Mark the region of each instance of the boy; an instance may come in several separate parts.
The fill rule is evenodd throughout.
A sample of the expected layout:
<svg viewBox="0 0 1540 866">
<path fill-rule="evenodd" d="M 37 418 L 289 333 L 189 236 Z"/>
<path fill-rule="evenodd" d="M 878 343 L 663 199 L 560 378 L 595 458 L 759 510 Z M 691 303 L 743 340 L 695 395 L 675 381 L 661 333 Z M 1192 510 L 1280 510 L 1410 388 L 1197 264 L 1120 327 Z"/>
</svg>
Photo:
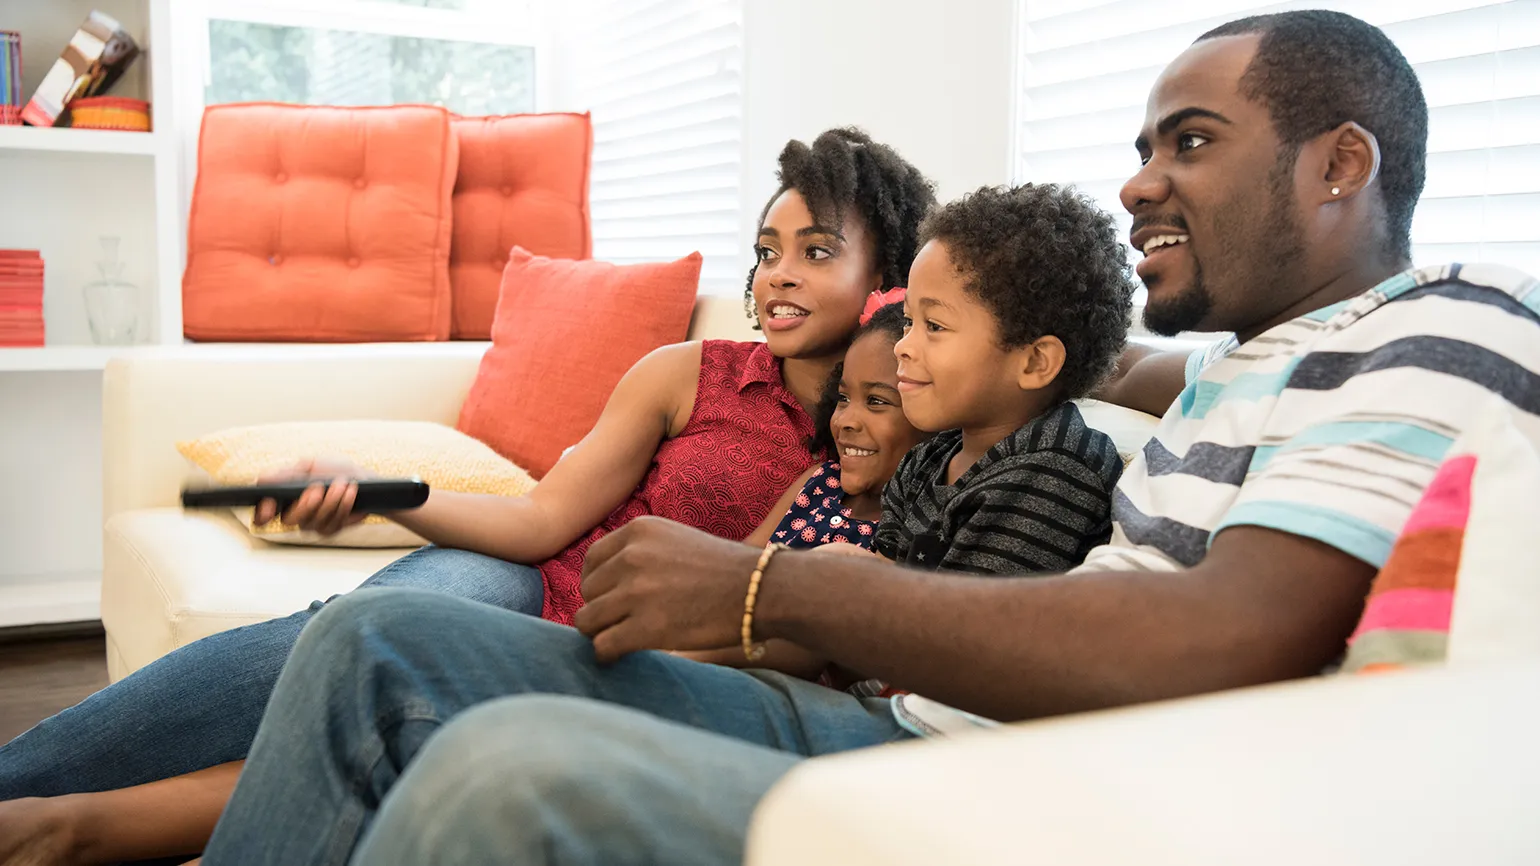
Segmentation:
<svg viewBox="0 0 1540 866">
<path fill-rule="evenodd" d="M 945 431 L 910 452 L 887 487 L 875 550 L 890 560 L 929 569 L 1001 574 L 1066 570 L 1080 563 L 1088 551 L 1110 538 L 1112 491 L 1124 467 L 1109 436 L 1086 427 L 1072 400 L 1087 393 L 1110 372 L 1126 338 L 1132 293 L 1125 252 L 1110 216 L 1070 188 L 1047 184 L 981 189 L 943 207 L 924 224 L 904 306 L 910 327 L 895 348 L 905 415 L 919 430 Z"/>
</svg>

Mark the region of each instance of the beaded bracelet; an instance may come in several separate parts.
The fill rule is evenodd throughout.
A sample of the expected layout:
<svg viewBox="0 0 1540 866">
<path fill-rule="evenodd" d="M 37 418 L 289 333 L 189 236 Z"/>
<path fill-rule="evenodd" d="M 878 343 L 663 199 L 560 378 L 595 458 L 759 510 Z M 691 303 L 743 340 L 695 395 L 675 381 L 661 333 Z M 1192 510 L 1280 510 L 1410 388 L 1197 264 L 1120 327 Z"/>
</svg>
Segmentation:
<svg viewBox="0 0 1540 866">
<path fill-rule="evenodd" d="M 741 632 L 743 649 L 746 659 L 750 662 L 756 662 L 763 658 L 766 649 L 763 643 L 756 644 L 752 639 L 752 624 L 757 592 L 765 571 L 775 553 L 788 548 L 785 544 L 768 543 L 761 554 L 751 575 L 745 600 L 744 612 Z"/>
</svg>

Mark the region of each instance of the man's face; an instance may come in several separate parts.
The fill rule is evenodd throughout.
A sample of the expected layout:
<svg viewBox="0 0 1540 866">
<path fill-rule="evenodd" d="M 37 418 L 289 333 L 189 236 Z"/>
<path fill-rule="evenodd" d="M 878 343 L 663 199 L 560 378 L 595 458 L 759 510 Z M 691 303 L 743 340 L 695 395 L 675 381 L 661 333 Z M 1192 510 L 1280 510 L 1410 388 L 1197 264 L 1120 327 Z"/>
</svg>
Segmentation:
<svg viewBox="0 0 1540 866">
<path fill-rule="evenodd" d="M 1296 155 L 1284 152 L 1265 105 L 1242 96 L 1239 84 L 1257 48 L 1258 36 L 1235 36 L 1206 40 L 1191 47 L 1162 72 L 1150 95 L 1144 124 L 1136 144 L 1144 166 L 1121 190 L 1122 203 L 1134 217 L 1130 242 L 1146 256 L 1135 268 L 1149 290 L 1144 322 L 1152 332 L 1170 335 L 1186 330 L 1245 331 L 1288 307 L 1304 290 L 1304 247 L 1294 173 Z"/>
</svg>

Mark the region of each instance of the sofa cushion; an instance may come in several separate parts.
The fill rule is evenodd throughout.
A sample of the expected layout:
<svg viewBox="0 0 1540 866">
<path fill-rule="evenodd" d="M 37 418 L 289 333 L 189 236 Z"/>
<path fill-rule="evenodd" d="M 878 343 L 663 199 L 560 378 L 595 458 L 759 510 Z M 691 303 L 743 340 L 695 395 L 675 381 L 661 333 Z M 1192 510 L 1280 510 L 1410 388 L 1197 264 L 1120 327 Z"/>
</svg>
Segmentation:
<svg viewBox="0 0 1540 866">
<path fill-rule="evenodd" d="M 519 246 L 535 254 L 554 258 L 585 259 L 592 255 L 588 194 L 592 136 L 589 115 L 558 113 L 455 118 L 452 126 L 459 143 L 459 165 L 453 197 L 454 221 L 449 273 L 453 291 L 451 336 L 456 339 L 489 340 L 502 274 L 512 247 Z"/>
<path fill-rule="evenodd" d="M 564 450 L 588 434 L 620 378 L 649 351 L 685 339 L 699 279 L 701 256 L 697 252 L 675 262 L 618 266 L 604 262 L 549 259 L 515 247 L 505 270 L 492 334 L 493 346 L 486 354 L 460 415 L 458 429 L 482 441 L 538 478 L 553 466 Z"/>
<path fill-rule="evenodd" d="M 210 106 L 204 113 L 199 143 L 197 179 L 189 218 L 188 259 L 183 281 L 184 334 L 196 340 L 351 342 L 446 339 L 450 331 L 449 261 L 453 189 L 459 153 L 446 110 L 428 106 L 344 108 L 264 104 Z"/>
<path fill-rule="evenodd" d="M 115 681 L 171 651 L 218 632 L 290 614 L 316 601 L 352 590 L 377 571 L 404 554 L 400 549 L 359 550 L 273 545 L 254 538 L 228 511 L 194 513 L 175 508 L 152 508 L 123 513 L 108 521 L 104 531 L 101 618 L 108 637 L 109 676 Z"/>
<path fill-rule="evenodd" d="M 377 420 L 353 420 L 280 423 L 231 428 L 177 444 L 179 452 L 221 485 L 252 484 L 265 475 L 290 468 L 304 458 L 337 456 L 384 477 L 419 477 L 436 490 L 509 496 L 523 495 L 535 485 L 529 474 L 495 453 L 489 447 L 446 426 L 428 422 Z M 372 515 L 328 538 L 283 525 L 279 519 L 250 529 L 257 537 L 276 543 L 348 547 L 417 547 L 428 543 L 414 532 L 379 515 Z M 252 508 L 235 509 L 236 517 L 249 524 Z"/>
</svg>

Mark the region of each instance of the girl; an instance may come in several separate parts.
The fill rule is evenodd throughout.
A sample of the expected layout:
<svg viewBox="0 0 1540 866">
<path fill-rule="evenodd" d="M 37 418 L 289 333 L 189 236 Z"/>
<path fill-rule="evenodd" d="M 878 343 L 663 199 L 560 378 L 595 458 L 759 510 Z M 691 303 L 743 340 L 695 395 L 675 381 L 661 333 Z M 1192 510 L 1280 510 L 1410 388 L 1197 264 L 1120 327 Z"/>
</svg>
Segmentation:
<svg viewBox="0 0 1540 866">
<path fill-rule="evenodd" d="M 773 542 L 793 548 L 810 548 L 825 545 L 850 545 L 870 552 L 882 512 L 882 491 L 906 453 L 929 436 L 909 423 L 902 409 L 894 347 L 904 333 L 903 289 L 872 294 L 860 327 L 842 363 L 832 372 L 817 412 L 817 434 L 812 444 L 831 459 L 804 472 L 786 491 L 767 518 L 744 542 L 757 548 Z M 764 655 L 752 665 L 810 679 L 822 674 L 827 666 L 822 659 L 786 641 L 769 641 Z M 740 647 L 680 654 L 698 661 L 742 667 L 748 664 Z"/>
<path fill-rule="evenodd" d="M 366 581 L 362 588 L 402 585 L 429 588 L 567 623 L 580 604 L 578 585 L 584 555 L 593 542 L 637 516 L 655 513 L 724 537 L 743 538 L 768 514 L 775 497 L 814 459 L 803 444 L 814 433 L 811 412 L 834 365 L 842 358 L 869 292 L 903 282 L 915 252 L 918 223 L 934 204 L 933 185 L 895 152 L 853 129 L 824 132 L 810 146 L 791 141 L 780 155 L 780 188 L 763 210 L 745 299 L 767 335 L 765 344 L 710 341 L 664 347 L 640 361 L 619 383 L 593 430 L 525 497 L 507 499 L 435 491 L 424 507 L 396 518 L 440 547 L 415 552 Z M 103 859 L 133 859 L 200 851 L 231 790 L 284 661 L 304 624 L 321 604 L 291 616 L 218 634 L 177 650 L 0 747 L 0 801 L 103 791 L 94 796 L 0 803 L 0 864 L 14 853 L 78 851 Z M 298 526 L 330 533 L 355 520 L 349 509 L 357 467 L 311 460 L 301 470 L 319 481 L 284 517 Z"/>
</svg>

